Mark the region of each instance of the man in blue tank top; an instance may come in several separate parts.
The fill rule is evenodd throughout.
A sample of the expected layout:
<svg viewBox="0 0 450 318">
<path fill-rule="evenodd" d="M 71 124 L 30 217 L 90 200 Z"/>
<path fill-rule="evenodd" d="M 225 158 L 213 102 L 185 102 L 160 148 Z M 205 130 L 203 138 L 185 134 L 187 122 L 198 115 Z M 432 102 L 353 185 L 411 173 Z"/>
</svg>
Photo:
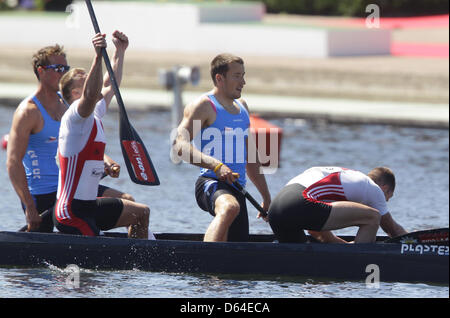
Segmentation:
<svg viewBox="0 0 450 318">
<path fill-rule="evenodd" d="M 32 58 L 33 70 L 39 82 L 36 92 L 22 101 L 14 113 L 7 148 L 7 169 L 11 182 L 21 201 L 24 210 L 29 231 L 53 232 L 53 222 L 50 213 L 45 213 L 46 217 L 42 219 L 40 214 L 49 209 L 55 204 L 58 181 L 59 168 L 57 167 L 55 157 L 57 152 L 60 121 L 67 108 L 59 92 L 59 83 L 62 77 L 70 68 L 67 64 L 66 56 L 62 47 L 58 45 L 41 48 Z M 121 197 L 133 200 L 132 196 L 100 185 L 98 195 L 105 196 Z M 112 176 L 117 176 L 119 166 L 110 158 L 105 155 L 105 171 Z"/>
<path fill-rule="evenodd" d="M 25 208 L 25 214 L 29 230 L 38 230 L 41 224 L 39 213 L 42 207 L 38 208 L 35 196 L 39 196 L 41 201 L 51 202 L 51 193 L 56 192 L 58 181 L 58 169 L 54 158 L 58 144 L 59 122 L 67 108 L 57 93 L 59 81 L 64 73 L 68 68 L 66 57 L 62 47 L 56 45 L 40 49 L 33 57 L 33 66 L 35 74 L 39 81 L 38 89 L 34 95 L 26 98 L 18 107 L 13 118 L 7 150 L 7 167 L 11 182 Z M 40 229 L 45 232 L 50 229 Z M 53 228 L 50 222 L 49 227 Z"/>
<path fill-rule="evenodd" d="M 183 118 L 178 128 L 173 150 L 184 160 L 201 168 L 200 175 L 197 181 L 195 190 L 197 202 L 202 209 L 209 212 L 214 217 L 205 234 L 204 241 L 247 241 L 249 233 L 248 218 L 245 197 L 231 185 L 236 180 L 245 187 L 247 175 L 254 184 L 262 196 L 264 210 L 268 209 L 271 199 L 264 174 L 260 173 L 261 167 L 258 157 L 255 153 L 249 153 L 252 148 L 256 153 L 256 147 L 249 147 L 249 143 L 255 143 L 249 131 L 250 124 L 248 107 L 241 95 L 245 82 L 244 78 L 245 72 L 243 59 L 229 54 L 220 54 L 214 58 L 211 64 L 211 75 L 214 85 L 214 89 L 186 107 Z M 194 139 L 194 146 L 190 143 Z"/>
</svg>

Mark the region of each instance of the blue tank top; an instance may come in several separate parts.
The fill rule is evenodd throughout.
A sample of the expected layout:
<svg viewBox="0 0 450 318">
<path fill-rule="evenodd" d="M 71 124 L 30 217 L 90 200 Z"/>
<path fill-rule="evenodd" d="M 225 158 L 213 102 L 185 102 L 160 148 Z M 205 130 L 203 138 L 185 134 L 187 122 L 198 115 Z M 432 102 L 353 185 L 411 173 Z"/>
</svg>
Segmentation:
<svg viewBox="0 0 450 318">
<path fill-rule="evenodd" d="M 195 138 L 194 143 L 202 152 L 219 160 L 229 167 L 234 172 L 239 173 L 240 177 L 238 181 L 241 185 L 245 187 L 246 181 L 247 147 L 246 147 L 250 123 L 249 115 L 247 110 L 238 100 L 234 100 L 241 110 L 238 114 L 230 114 L 218 101 L 214 95 L 207 95 L 216 111 L 216 121 L 210 126 L 201 130 L 201 133 Z M 201 168 L 200 175 L 213 178 L 217 178 L 216 174 L 210 169 Z"/>
<path fill-rule="evenodd" d="M 60 122 L 53 120 L 39 101 L 34 95 L 32 99 L 37 106 L 41 113 L 44 121 L 43 129 L 38 133 L 30 135 L 27 149 L 23 160 L 30 193 L 33 195 L 45 194 L 57 191 L 58 183 L 58 177 L 59 169 L 56 163 L 55 157 L 57 152 Z"/>
</svg>

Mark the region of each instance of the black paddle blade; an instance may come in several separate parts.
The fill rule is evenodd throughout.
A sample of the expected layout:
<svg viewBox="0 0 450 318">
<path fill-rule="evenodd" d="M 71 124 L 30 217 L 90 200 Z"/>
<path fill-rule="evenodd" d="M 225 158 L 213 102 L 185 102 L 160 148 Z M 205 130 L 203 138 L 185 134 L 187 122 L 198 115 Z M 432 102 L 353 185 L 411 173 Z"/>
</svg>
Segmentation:
<svg viewBox="0 0 450 318">
<path fill-rule="evenodd" d="M 417 244 L 428 244 L 449 245 L 449 228 L 439 228 L 435 229 L 425 230 L 408 233 L 407 234 L 392 238 L 386 240 L 385 243 L 394 243 Z"/>
<path fill-rule="evenodd" d="M 120 142 L 123 155 L 130 178 L 135 183 L 143 185 L 155 186 L 160 184 L 160 182 L 155 169 L 148 153 L 140 137 L 131 125 L 130 123 L 126 124 L 121 121 L 120 128 Z"/>
<path fill-rule="evenodd" d="M 160 183 L 153 165 L 142 141 L 130 123 L 129 123 L 124 104 L 114 74 L 106 49 L 102 47 L 102 55 L 110 77 L 111 84 L 113 88 L 119 108 L 120 118 L 120 141 L 122 151 L 129 175 L 132 181 L 138 184 L 147 185 L 159 185 Z M 100 30 L 99 27 L 92 4 L 90 0 L 85 0 L 91 19 L 95 32 L 99 34 Z"/>
</svg>

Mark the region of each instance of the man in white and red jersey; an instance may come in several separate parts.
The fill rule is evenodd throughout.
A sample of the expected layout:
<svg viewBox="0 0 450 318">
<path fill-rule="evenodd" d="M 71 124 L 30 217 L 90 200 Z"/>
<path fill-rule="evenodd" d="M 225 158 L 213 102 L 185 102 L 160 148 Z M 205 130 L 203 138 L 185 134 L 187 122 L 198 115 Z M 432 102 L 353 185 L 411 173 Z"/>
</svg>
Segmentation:
<svg viewBox="0 0 450 318">
<path fill-rule="evenodd" d="M 292 179 L 288 183 L 273 200 L 268 213 L 269 222 L 273 231 L 279 242 L 301 243 L 307 241 L 303 229 L 309 230 L 310 234 L 320 241 L 325 242 L 346 243 L 329 231 L 358 225 L 359 229 L 355 238 L 355 243 L 367 243 L 376 241 L 376 235 L 379 225 L 391 237 L 407 233 L 402 226 L 395 222 L 388 210 L 386 202 L 392 197 L 395 189 L 395 176 L 389 168 L 383 167 L 375 168 L 366 175 L 358 171 L 337 167 L 313 167 Z"/>
<path fill-rule="evenodd" d="M 114 198 L 97 198 L 97 187 L 104 170 L 103 156 L 106 143 L 101 119 L 105 114 L 110 100 L 113 94 L 111 87 L 108 83 L 102 88 L 102 60 L 101 49 L 106 47 L 105 35 L 99 33 L 94 36 L 93 41 L 96 53 L 92 66 L 88 74 L 80 75 L 72 85 L 70 101 L 75 99 L 62 118 L 59 136 L 59 145 L 58 156 L 60 168 L 57 200 L 54 210 L 54 222 L 59 231 L 69 234 L 78 234 L 92 236 L 98 235 L 100 231 L 123 226 L 129 227 L 129 237 L 142 238 L 148 238 L 149 210 L 148 206 L 124 199 Z M 113 41 L 116 47 L 115 58 L 119 59 L 120 71 L 124 56 L 124 52 L 128 45 L 128 39 L 124 34 L 117 31 L 113 33 Z M 76 92 L 80 92 L 80 96 L 76 96 Z"/>
</svg>

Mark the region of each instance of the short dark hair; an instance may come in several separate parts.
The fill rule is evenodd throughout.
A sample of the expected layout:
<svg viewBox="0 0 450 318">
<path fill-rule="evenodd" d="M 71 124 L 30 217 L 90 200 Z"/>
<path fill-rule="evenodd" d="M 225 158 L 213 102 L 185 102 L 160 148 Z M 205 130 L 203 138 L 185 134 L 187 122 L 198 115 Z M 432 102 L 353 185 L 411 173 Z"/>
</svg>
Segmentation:
<svg viewBox="0 0 450 318">
<path fill-rule="evenodd" d="M 82 76 L 86 74 L 86 71 L 82 68 L 72 68 L 66 73 L 61 77 L 59 84 L 60 90 L 62 94 L 64 99 L 70 104 L 73 102 L 72 97 L 72 90 L 75 80 L 77 80 Z"/>
<path fill-rule="evenodd" d="M 379 167 L 372 169 L 368 174 L 368 175 L 378 186 L 387 185 L 389 186 L 391 191 L 395 190 L 396 183 L 395 176 L 393 172 L 390 168 L 386 167 Z"/>
<path fill-rule="evenodd" d="M 224 76 L 228 72 L 229 66 L 231 63 L 235 62 L 240 64 L 243 65 L 244 63 L 243 59 L 237 56 L 231 54 L 225 53 L 217 55 L 213 60 L 212 59 L 210 71 L 211 77 L 215 85 L 216 83 L 215 75 L 220 74 Z"/>
<path fill-rule="evenodd" d="M 60 55 L 61 56 L 66 57 L 63 46 L 61 46 L 57 44 L 53 45 L 55 46 L 49 46 L 42 48 L 37 52 L 33 55 L 32 60 L 33 70 L 38 80 L 40 80 L 38 71 L 37 70 L 39 66 L 46 66 L 50 64 L 49 57 L 52 56 L 56 55 L 56 56 Z"/>
</svg>

